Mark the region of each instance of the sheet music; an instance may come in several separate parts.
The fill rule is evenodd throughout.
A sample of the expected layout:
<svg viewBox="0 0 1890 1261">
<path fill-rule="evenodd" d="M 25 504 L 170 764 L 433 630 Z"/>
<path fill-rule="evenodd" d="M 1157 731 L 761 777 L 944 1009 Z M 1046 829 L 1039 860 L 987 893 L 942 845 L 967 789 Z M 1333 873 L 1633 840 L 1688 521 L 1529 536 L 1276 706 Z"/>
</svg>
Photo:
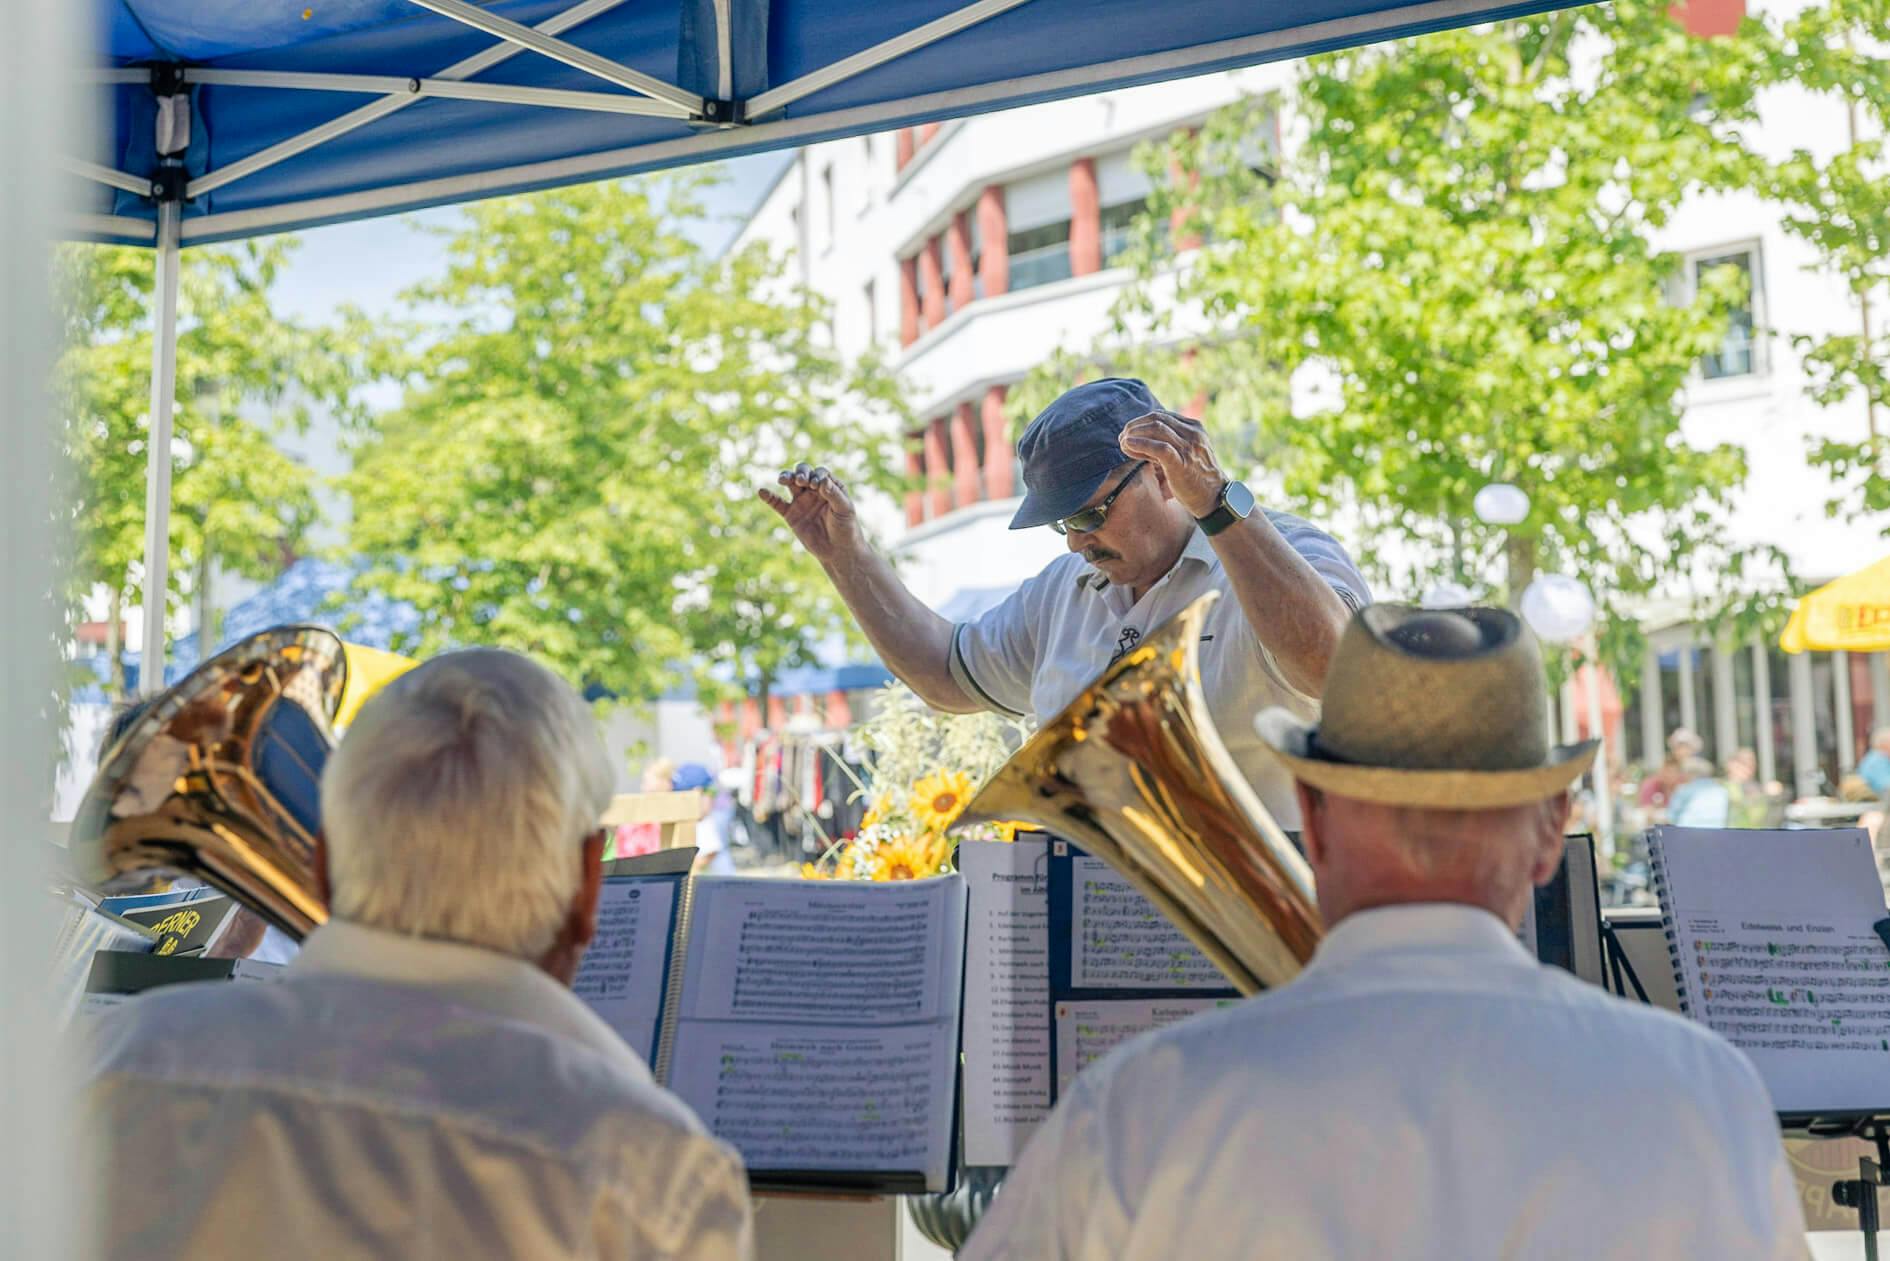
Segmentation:
<svg viewBox="0 0 1890 1261">
<path fill-rule="evenodd" d="M 1124 877 L 1099 858 L 1081 856 L 1073 859 L 1072 946 L 1071 986 L 1078 989 L 1226 989 L 1228 981 L 1196 945 Z"/>
<path fill-rule="evenodd" d="M 597 930 L 573 984 L 573 992 L 593 1009 L 648 1063 L 654 1063 L 659 1030 L 659 1014 L 665 985 L 677 884 L 673 879 L 606 878 L 600 895 Z"/>
<path fill-rule="evenodd" d="M 1147 1031 L 1162 1028 L 1200 1013 L 1236 1003 L 1236 998 L 1174 998 L 1166 999 L 1120 999 L 1058 1002 L 1055 1008 L 1057 1051 L 1057 1093 L 1061 1097 L 1080 1072 L 1127 1040 Z"/>
<path fill-rule="evenodd" d="M 714 1135 L 736 1147 L 751 1170 L 925 1171 L 929 1185 L 944 1188 L 948 1172 L 952 1091 L 940 1088 L 939 1029 L 929 1025 L 840 1032 L 798 1026 L 686 1021 L 678 1030 L 669 1086 L 694 1109 Z"/>
<path fill-rule="evenodd" d="M 930 1188 L 943 1191 L 949 1178 L 964 949 L 965 884 L 958 876 L 900 883 L 822 882 L 711 878 L 696 881 L 685 979 L 668 1084 L 717 1134 L 737 1147 L 752 1170 L 839 1170 L 872 1173 L 921 1172 Z"/>
<path fill-rule="evenodd" d="M 1016 1161 L 1036 1124 L 1048 1114 L 1051 1104 L 1049 921 L 1046 841 L 1021 839 L 1014 842 L 962 841 L 956 859 L 967 886 L 968 916 L 965 981 L 964 1058 L 965 1165 L 1007 1167 Z"/>
<path fill-rule="evenodd" d="M 1690 1011 L 1751 1057 L 1780 1112 L 1890 1110 L 1890 951 L 1871 926 L 1887 914 L 1868 837 L 1862 830 L 1775 832 L 1662 828 L 1656 836 L 1663 870 L 1663 908 L 1670 918 Z"/>
</svg>

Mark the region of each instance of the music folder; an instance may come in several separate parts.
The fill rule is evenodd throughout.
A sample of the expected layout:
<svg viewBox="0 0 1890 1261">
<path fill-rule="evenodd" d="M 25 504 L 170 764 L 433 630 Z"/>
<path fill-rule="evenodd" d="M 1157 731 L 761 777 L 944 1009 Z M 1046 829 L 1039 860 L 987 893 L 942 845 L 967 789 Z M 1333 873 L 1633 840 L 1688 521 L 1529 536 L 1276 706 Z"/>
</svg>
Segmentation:
<svg viewBox="0 0 1890 1261">
<path fill-rule="evenodd" d="M 598 932 L 575 980 L 574 991 L 652 1065 L 655 1078 L 689 1105 L 708 1129 L 742 1154 L 754 1189 L 886 1194 L 948 1191 L 954 1177 L 958 1055 L 965 939 L 965 885 L 957 875 L 907 882 L 806 881 L 688 875 L 690 849 L 609 863 L 600 904 Z"/>
</svg>

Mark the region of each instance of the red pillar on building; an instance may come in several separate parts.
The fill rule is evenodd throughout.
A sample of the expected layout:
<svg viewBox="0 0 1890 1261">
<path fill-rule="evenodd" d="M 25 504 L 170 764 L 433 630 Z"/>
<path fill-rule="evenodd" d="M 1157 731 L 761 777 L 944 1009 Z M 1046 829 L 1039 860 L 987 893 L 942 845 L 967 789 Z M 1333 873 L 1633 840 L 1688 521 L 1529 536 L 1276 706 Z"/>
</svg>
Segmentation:
<svg viewBox="0 0 1890 1261">
<path fill-rule="evenodd" d="M 945 419 L 939 418 L 930 422 L 925 430 L 924 459 L 927 486 L 926 495 L 928 516 L 935 519 L 950 511 L 952 494 L 949 468 L 947 427 Z"/>
<path fill-rule="evenodd" d="M 752 697 L 745 697 L 741 703 L 739 731 L 741 740 L 746 741 L 751 738 L 760 730 L 762 725 L 760 712 L 757 700 Z"/>
<path fill-rule="evenodd" d="M 900 338 L 902 347 L 911 345 L 919 336 L 920 302 L 918 291 L 918 261 L 916 257 L 900 260 Z"/>
<path fill-rule="evenodd" d="M 824 725 L 831 730 L 845 729 L 852 725 L 852 717 L 847 697 L 843 691 L 835 690 L 828 693 L 825 699 Z"/>
<path fill-rule="evenodd" d="M 916 433 L 908 436 L 906 452 L 906 474 L 913 487 L 905 493 L 904 504 L 906 524 L 911 527 L 921 524 L 924 519 L 923 483 L 925 470 L 921 450 L 923 440 L 921 435 Z"/>
<path fill-rule="evenodd" d="M 1702 38 L 1734 36 L 1746 13 L 1745 0 L 1683 0 L 1668 11 L 1689 33 Z"/>
<path fill-rule="evenodd" d="M 941 130 L 942 124 L 938 123 L 928 123 L 918 127 L 917 142 L 918 147 L 922 148 L 933 140 Z"/>
<path fill-rule="evenodd" d="M 974 426 L 978 423 L 971 403 L 963 402 L 955 409 L 950 428 L 954 459 L 953 497 L 955 506 L 964 507 L 974 504 L 980 500 L 980 482 Z"/>
<path fill-rule="evenodd" d="M 1100 271 L 1102 262 L 1099 190 L 1094 158 L 1082 158 L 1072 164 L 1069 174 L 1071 213 L 1069 244 L 1072 274 L 1079 276 Z"/>
<path fill-rule="evenodd" d="M 945 317 L 945 299 L 938 238 L 931 238 L 924 243 L 918 256 L 920 297 L 923 317 L 923 327 L 929 331 L 942 323 Z"/>
<path fill-rule="evenodd" d="M 783 699 L 779 696 L 771 694 L 768 699 L 767 707 L 768 727 L 773 731 L 778 733 L 786 726 L 787 712 Z"/>
<path fill-rule="evenodd" d="M 969 218 L 968 213 L 960 212 L 951 221 L 946 233 L 949 275 L 950 306 L 953 311 L 961 310 L 973 300 L 974 284 L 970 247 Z"/>
<path fill-rule="evenodd" d="M 983 398 L 981 419 L 985 437 L 985 463 L 983 479 L 987 496 L 994 501 L 1009 498 L 1014 494 L 1014 450 L 1009 438 L 1008 418 L 1005 413 L 1006 387 L 1000 385 L 988 388 Z"/>
<path fill-rule="evenodd" d="M 895 134 L 895 151 L 896 171 L 903 170 L 913 159 L 916 147 L 914 128 L 906 127 L 898 130 Z"/>
<path fill-rule="evenodd" d="M 1007 213 L 1004 188 L 994 185 L 984 188 L 977 206 L 981 251 L 979 265 L 984 297 L 990 299 L 1008 292 L 1008 238 Z"/>
</svg>

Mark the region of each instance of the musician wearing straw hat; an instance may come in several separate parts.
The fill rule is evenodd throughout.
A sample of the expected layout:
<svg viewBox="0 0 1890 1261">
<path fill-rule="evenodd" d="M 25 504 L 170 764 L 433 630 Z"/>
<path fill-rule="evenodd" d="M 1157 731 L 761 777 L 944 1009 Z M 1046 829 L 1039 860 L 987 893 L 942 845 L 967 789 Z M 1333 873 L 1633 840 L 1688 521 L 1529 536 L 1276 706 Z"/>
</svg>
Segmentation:
<svg viewBox="0 0 1890 1261">
<path fill-rule="evenodd" d="M 1223 471 L 1200 423 L 1166 411 L 1141 381 L 1110 378 L 1077 386 L 1058 398 L 1029 424 L 1017 447 L 1026 493 L 1011 523 L 1012 530 L 1047 526 L 1064 537 L 1069 551 L 976 620 L 953 625 L 920 603 L 866 539 L 844 488 L 827 470 L 802 464 L 778 477 L 784 492 L 759 491 L 816 557 L 885 664 L 931 706 L 951 713 L 986 709 L 1050 720 L 1121 655 L 1210 590 L 1222 593 L 1203 625 L 1200 661 L 1209 708 L 1231 756 L 1281 823 L 1291 828 L 1296 814 L 1290 778 L 1266 755 L 1249 722 L 1256 708 L 1277 705 L 1309 718 L 1348 611 L 1370 603 L 1367 586 L 1343 548 L 1322 530 L 1290 514 L 1256 509 L 1253 494 Z"/>
<path fill-rule="evenodd" d="M 1594 743 L 1547 748 L 1542 664 L 1532 635 L 1512 613 L 1493 609 L 1435 612 L 1381 604 L 1352 617 L 1335 654 L 1319 723 L 1272 709 L 1257 726 L 1296 781 L 1304 844 L 1328 932 L 1301 976 L 1282 988 L 1131 1041 L 1081 1076 L 1033 1140 L 960 1257 L 1148 1261 L 1166 1257 L 1477 1258 L 1803 1257 L 1804 1229 L 1767 1092 L 1744 1055 L 1703 1027 L 1649 1007 L 1624 1002 L 1532 958 L 1515 935 L 1534 886 L 1551 878 L 1562 856 L 1569 787 L 1593 761 Z"/>
</svg>

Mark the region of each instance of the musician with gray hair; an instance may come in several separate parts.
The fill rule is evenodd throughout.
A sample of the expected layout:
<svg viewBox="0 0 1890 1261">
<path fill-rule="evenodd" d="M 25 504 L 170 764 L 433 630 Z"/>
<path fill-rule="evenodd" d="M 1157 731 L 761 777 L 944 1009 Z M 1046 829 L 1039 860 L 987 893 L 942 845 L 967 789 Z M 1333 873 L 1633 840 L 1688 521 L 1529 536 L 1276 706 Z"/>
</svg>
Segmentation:
<svg viewBox="0 0 1890 1261">
<path fill-rule="evenodd" d="M 1464 1258 L 1804 1257 L 1804 1228 L 1770 1100 L 1749 1060 L 1700 1024 L 1610 995 L 1532 958 L 1516 935 L 1535 886 L 1550 881 L 1563 857 L 1569 787 L 1594 759 L 1594 744 L 1548 748 L 1543 668 L 1533 636 L 1506 610 L 1432 612 L 1380 604 L 1354 616 L 1337 646 L 1317 724 L 1281 708 L 1265 713 L 1257 728 L 1297 783 L 1305 850 L 1328 931 L 1302 975 L 1279 989 L 1130 1041 L 1082 1074 L 1032 1141 L 960 1258 L 1155 1261 L 1175 1257 Z"/>
<path fill-rule="evenodd" d="M 517 654 L 479 649 L 442 655 L 395 680 L 365 706 L 328 763 L 321 785 L 324 896 L 331 914 L 275 985 L 220 982 L 162 988 L 98 1019 L 89 1103 L 108 1166 L 97 1172 L 104 1253 L 172 1256 L 628 1257 L 723 1261 L 751 1254 L 751 1212 L 742 1165 L 569 988 L 596 927 L 606 832 L 599 824 L 613 780 L 593 716 L 573 690 L 545 668 Z"/>
</svg>

